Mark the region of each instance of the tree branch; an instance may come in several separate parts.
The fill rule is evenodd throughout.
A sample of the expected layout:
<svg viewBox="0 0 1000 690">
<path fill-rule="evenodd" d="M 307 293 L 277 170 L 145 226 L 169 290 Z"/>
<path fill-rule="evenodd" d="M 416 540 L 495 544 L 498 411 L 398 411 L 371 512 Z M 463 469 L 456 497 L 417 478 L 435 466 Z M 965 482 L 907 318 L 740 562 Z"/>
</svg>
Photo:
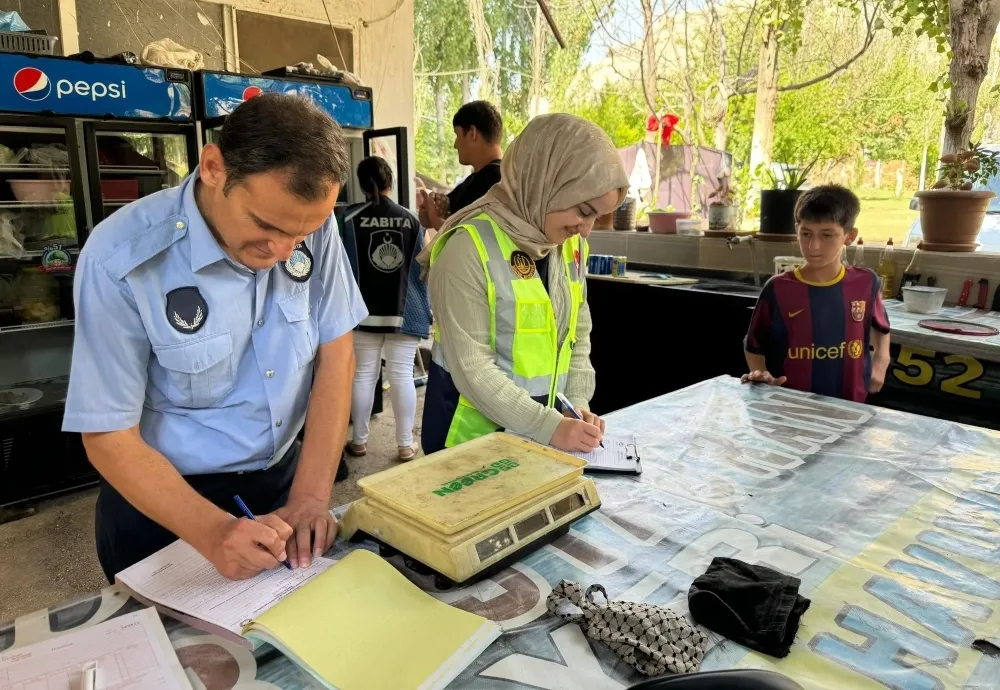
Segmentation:
<svg viewBox="0 0 1000 690">
<path fill-rule="evenodd" d="M 860 50 L 844 62 L 837 65 L 826 73 L 800 83 L 777 87 L 777 92 L 786 92 L 798 90 L 820 83 L 847 69 L 855 62 L 862 57 L 874 41 L 876 32 L 875 25 L 881 3 L 876 3 L 874 10 L 869 17 L 867 10 L 867 4 L 865 4 L 866 24 L 866 34 L 864 42 Z M 737 91 L 737 95 L 748 95 L 755 92 L 755 89 L 744 88 Z"/>
</svg>

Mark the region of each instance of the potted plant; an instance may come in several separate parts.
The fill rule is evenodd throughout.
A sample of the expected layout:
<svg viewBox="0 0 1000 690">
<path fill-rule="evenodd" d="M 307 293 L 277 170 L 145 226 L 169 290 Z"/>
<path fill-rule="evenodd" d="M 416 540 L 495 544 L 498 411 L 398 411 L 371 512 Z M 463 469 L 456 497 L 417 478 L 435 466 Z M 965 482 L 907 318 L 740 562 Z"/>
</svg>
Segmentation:
<svg viewBox="0 0 1000 690">
<path fill-rule="evenodd" d="M 801 188 L 806 182 L 809 174 L 817 162 L 817 158 L 802 166 L 794 166 L 784 163 L 780 164 L 782 173 L 780 177 L 769 167 L 765 173 L 771 188 L 761 191 L 760 221 L 760 234 L 792 235 L 796 233 L 794 212 L 796 204 L 801 194 Z"/>
<path fill-rule="evenodd" d="M 716 231 L 723 231 L 729 229 L 732 223 L 733 197 L 734 193 L 730 186 L 727 172 L 723 172 L 718 178 L 715 188 L 708 198 L 710 202 L 708 210 L 709 230 Z"/>
<path fill-rule="evenodd" d="M 984 216 L 995 193 L 983 188 L 990 179 L 998 174 L 1000 152 L 984 150 L 979 144 L 973 144 L 966 150 L 942 156 L 938 180 L 931 190 L 916 192 L 919 203 L 923 239 L 920 246 L 924 250 L 958 252 L 975 251 L 977 238 Z"/>
<path fill-rule="evenodd" d="M 660 208 L 653 209 L 648 212 L 649 224 L 649 228 L 652 233 L 661 234 L 676 234 L 677 230 L 676 224 L 678 219 L 685 219 L 691 216 L 691 212 L 679 212 L 670 204 L 666 209 Z"/>
</svg>

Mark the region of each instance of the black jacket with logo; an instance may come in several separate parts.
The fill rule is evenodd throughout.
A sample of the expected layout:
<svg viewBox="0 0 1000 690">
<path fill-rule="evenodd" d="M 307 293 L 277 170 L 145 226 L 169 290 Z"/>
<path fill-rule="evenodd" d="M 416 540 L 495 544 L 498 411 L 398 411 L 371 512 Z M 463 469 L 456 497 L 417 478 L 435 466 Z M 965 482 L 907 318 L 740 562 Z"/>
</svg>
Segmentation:
<svg viewBox="0 0 1000 690">
<path fill-rule="evenodd" d="M 398 333 L 402 326 L 410 269 L 415 258 L 418 236 L 422 229 L 417 218 L 406 209 L 386 197 L 382 197 L 378 204 L 366 203 L 348 211 L 344 217 L 344 229 L 345 242 L 359 288 L 370 315 L 359 325 L 358 330 L 383 333 Z"/>
</svg>

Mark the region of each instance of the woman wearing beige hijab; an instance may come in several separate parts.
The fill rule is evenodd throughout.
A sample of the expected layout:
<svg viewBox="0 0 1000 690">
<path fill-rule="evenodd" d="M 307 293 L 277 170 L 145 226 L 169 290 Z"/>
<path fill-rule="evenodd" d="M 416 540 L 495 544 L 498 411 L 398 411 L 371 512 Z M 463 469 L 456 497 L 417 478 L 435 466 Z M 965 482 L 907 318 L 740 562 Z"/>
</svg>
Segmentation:
<svg viewBox="0 0 1000 690">
<path fill-rule="evenodd" d="M 596 125 L 572 115 L 556 114 L 534 118 L 509 148 L 502 162 L 501 180 L 486 196 L 447 220 L 441 232 L 419 258 L 427 269 L 436 330 L 423 416 L 422 445 L 427 454 L 503 429 L 567 451 L 589 451 L 599 446 L 605 424 L 588 409 L 596 382 L 589 358 L 591 320 L 586 301 L 585 269 L 588 252 L 586 241 L 598 216 L 611 212 L 623 201 L 629 182 L 612 141 Z M 580 421 L 557 410 L 557 393 L 562 393 L 583 417 Z"/>
</svg>

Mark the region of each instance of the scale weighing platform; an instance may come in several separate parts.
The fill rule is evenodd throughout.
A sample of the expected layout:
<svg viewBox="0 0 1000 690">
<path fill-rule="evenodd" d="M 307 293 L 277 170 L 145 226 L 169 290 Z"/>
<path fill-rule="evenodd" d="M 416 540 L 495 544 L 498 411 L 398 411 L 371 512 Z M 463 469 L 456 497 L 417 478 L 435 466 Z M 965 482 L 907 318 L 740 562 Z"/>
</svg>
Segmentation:
<svg viewBox="0 0 1000 690">
<path fill-rule="evenodd" d="M 341 537 L 358 541 L 368 538 L 378 543 L 384 557 L 401 552 L 407 565 L 418 572 L 434 572 L 438 588 L 462 586 L 495 572 L 568 531 L 570 523 L 600 507 L 600 500 L 593 481 L 582 474 L 587 461 L 506 433 L 494 433 L 358 480 L 365 496 L 353 503 L 338 525 Z"/>
</svg>

